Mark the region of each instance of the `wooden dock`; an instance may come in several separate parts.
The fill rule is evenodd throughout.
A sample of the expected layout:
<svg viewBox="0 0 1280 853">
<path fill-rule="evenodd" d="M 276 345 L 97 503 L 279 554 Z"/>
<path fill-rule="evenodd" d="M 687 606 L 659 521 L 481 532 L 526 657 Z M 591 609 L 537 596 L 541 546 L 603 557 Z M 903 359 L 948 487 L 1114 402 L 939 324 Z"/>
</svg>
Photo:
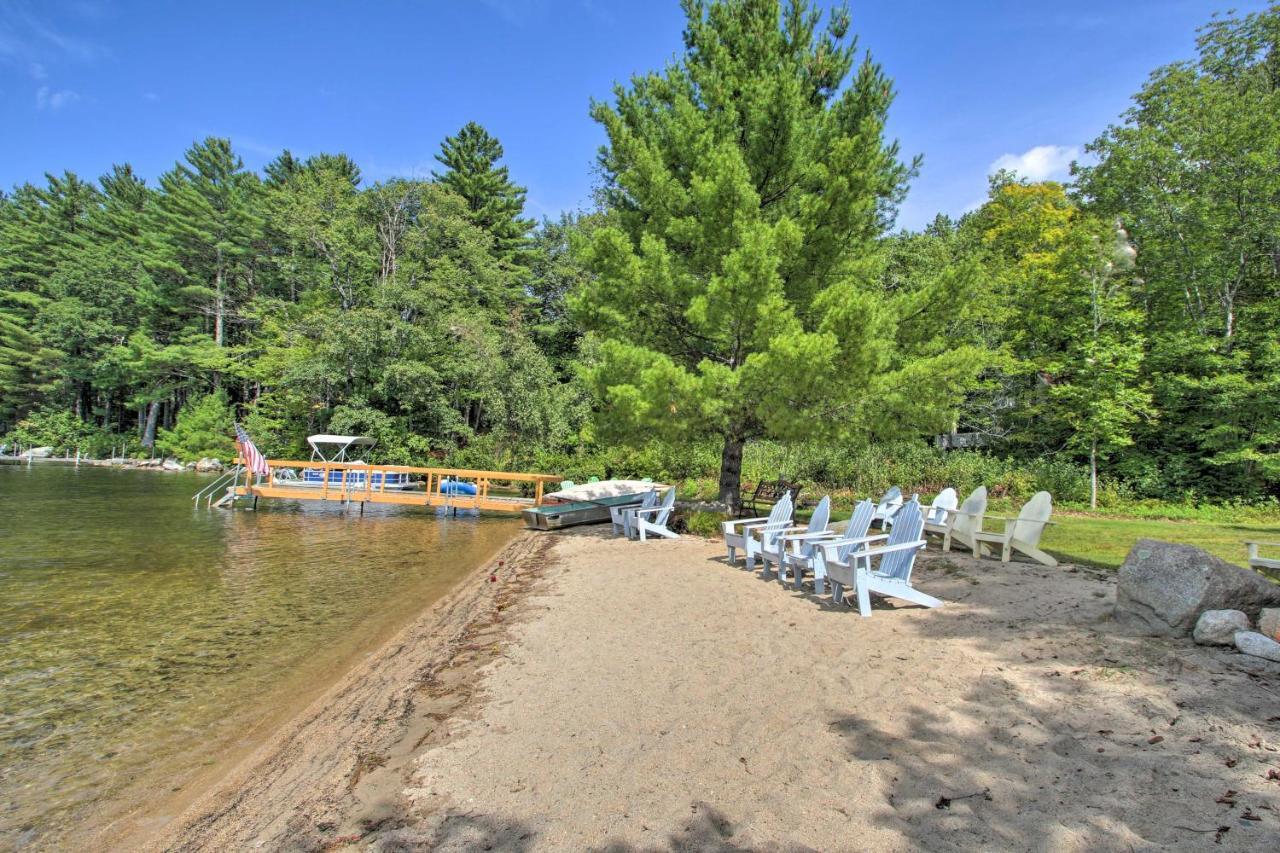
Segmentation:
<svg viewBox="0 0 1280 853">
<path fill-rule="evenodd" d="M 327 501 L 348 504 L 387 504 L 451 509 L 514 512 L 542 504 L 545 483 L 561 481 L 559 475 L 350 463 L 286 460 L 267 460 L 269 471 L 265 476 L 246 475 L 251 482 L 240 481 L 228 489 L 224 502 L 239 498 L 264 498 L 309 501 Z M 321 470 L 321 481 L 311 485 L 301 485 L 298 479 L 279 476 L 286 471 Z M 410 475 L 420 482 L 413 489 L 387 488 L 388 475 Z M 475 485 L 475 495 L 452 494 L 447 481 Z"/>
</svg>

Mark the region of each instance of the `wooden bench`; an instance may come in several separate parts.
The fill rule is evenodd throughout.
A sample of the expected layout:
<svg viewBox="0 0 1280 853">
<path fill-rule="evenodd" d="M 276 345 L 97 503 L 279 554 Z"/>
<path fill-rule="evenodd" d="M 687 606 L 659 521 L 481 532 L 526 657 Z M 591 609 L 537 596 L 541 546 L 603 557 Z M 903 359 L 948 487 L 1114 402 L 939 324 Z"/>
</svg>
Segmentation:
<svg viewBox="0 0 1280 853">
<path fill-rule="evenodd" d="M 793 502 L 798 508 L 799 504 L 799 496 L 802 489 L 801 484 L 787 481 L 782 478 L 769 481 L 761 481 L 755 486 L 750 498 L 743 498 L 738 517 L 751 517 L 766 514 L 769 509 L 789 491 Z"/>
</svg>

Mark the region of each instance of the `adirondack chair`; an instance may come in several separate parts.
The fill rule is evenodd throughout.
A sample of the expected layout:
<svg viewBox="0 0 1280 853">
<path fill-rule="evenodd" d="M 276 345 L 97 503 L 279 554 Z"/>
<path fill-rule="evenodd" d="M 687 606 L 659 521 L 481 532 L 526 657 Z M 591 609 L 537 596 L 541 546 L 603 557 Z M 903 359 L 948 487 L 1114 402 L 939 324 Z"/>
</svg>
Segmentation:
<svg viewBox="0 0 1280 853">
<path fill-rule="evenodd" d="M 1057 566 L 1056 559 L 1039 549 L 1038 545 L 1045 526 L 1049 524 L 1052 507 L 1051 495 L 1046 491 L 1037 492 L 1022 508 L 1015 520 L 1005 519 L 1005 529 L 1001 533 L 975 531 L 973 538 L 977 546 L 976 556 L 984 556 L 988 546 L 997 545 L 1001 547 L 1001 562 L 1009 562 L 1014 551 L 1018 551 L 1047 566 Z"/>
<path fill-rule="evenodd" d="M 907 504 L 915 504 L 920 507 L 918 494 L 913 494 L 905 503 L 894 510 L 892 514 L 881 521 L 881 528 L 884 532 L 890 530 L 897 516 L 901 512 L 901 508 Z"/>
<path fill-rule="evenodd" d="M 826 540 L 841 540 L 849 543 L 837 549 L 837 559 L 846 563 L 849 552 L 860 546 L 859 542 L 867 536 L 875 505 L 870 499 L 865 499 L 856 505 L 844 531 L 838 534 L 830 530 L 819 533 L 784 534 L 785 546 L 780 545 L 784 551 L 784 564 L 779 571 L 784 577 L 789 568 L 793 579 L 793 587 L 799 589 L 803 582 L 805 571 L 811 571 L 814 575 L 814 586 L 816 594 L 823 594 L 825 590 L 826 573 L 819 542 Z"/>
<path fill-rule="evenodd" d="M 931 608 L 941 606 L 941 601 L 917 590 L 911 585 L 910 578 L 916 556 L 926 545 L 923 535 L 923 517 L 919 505 L 908 503 L 899 512 L 891 534 L 864 538 L 865 546 L 850 552 L 845 562 L 836 559 L 839 547 L 837 542 L 821 542 L 818 547 L 823 550 L 829 576 L 833 583 L 833 602 L 843 603 L 844 590 L 851 587 L 856 590 L 861 617 L 871 616 L 870 594 L 899 598 Z M 872 558 L 879 558 L 878 566 L 872 568 Z"/>
<path fill-rule="evenodd" d="M 1280 558 L 1262 556 L 1260 552 L 1261 548 L 1275 549 L 1280 548 L 1280 542 L 1274 542 L 1247 540 L 1244 543 L 1247 549 L 1248 557 L 1248 562 L 1251 568 L 1273 579 L 1280 580 Z"/>
<path fill-rule="evenodd" d="M 641 504 L 638 507 L 634 505 L 610 507 L 612 531 L 615 535 L 623 534 L 631 538 L 630 530 L 632 515 L 627 514 L 636 509 L 654 507 L 658 501 L 657 489 L 651 489 L 644 494 Z"/>
<path fill-rule="evenodd" d="M 901 487 L 895 486 L 889 489 L 880 499 L 876 506 L 872 521 L 879 522 L 882 529 L 884 529 L 887 521 L 896 513 L 903 503 Z"/>
<path fill-rule="evenodd" d="M 760 554 L 762 559 L 762 574 L 766 579 L 771 575 L 770 563 L 777 564 L 779 569 L 779 581 L 786 582 L 786 566 L 785 559 L 788 542 L 794 543 L 796 550 L 802 546 L 800 536 L 809 536 L 829 534 L 828 527 L 831 501 L 829 496 L 825 496 L 819 501 L 806 527 L 796 526 L 786 528 L 767 546 L 762 546 Z M 788 541 L 789 534 L 793 537 Z"/>
<path fill-rule="evenodd" d="M 958 508 L 958 496 L 954 488 L 948 487 L 938 493 L 924 513 L 924 522 L 927 528 L 929 524 L 940 525 L 945 524 L 949 513 Z"/>
<path fill-rule="evenodd" d="M 638 534 L 638 538 L 642 542 L 646 541 L 646 534 L 651 533 L 665 538 L 676 539 L 680 536 L 667 527 L 671 515 L 673 511 L 676 494 L 676 490 L 673 486 L 666 493 L 660 502 L 653 507 L 634 509 L 628 516 L 632 530 Z"/>
<path fill-rule="evenodd" d="M 791 525 L 793 506 L 790 493 L 786 493 L 775 503 L 768 517 L 742 519 L 722 522 L 722 530 L 730 564 L 735 561 L 737 550 L 742 550 L 748 568 L 754 569 L 754 555 L 758 552 L 759 544 L 752 535 L 758 530 L 766 530 L 772 535 Z"/>
<path fill-rule="evenodd" d="M 943 513 L 945 518 L 940 524 L 926 520 L 924 530 L 926 535 L 932 533 L 943 537 L 942 547 L 944 551 L 950 551 L 952 543 L 956 542 L 963 545 L 976 553 L 976 545 L 973 539 L 973 532 L 981 531 L 987 504 L 987 491 L 985 486 L 978 486 L 965 500 L 958 509 L 948 510 Z"/>
</svg>

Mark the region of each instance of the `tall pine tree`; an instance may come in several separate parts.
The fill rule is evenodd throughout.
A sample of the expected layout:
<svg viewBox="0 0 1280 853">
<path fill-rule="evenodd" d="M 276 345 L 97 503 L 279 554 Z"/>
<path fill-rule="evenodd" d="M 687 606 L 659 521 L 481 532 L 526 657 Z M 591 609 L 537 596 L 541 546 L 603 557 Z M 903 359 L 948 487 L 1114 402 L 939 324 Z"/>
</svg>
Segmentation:
<svg viewBox="0 0 1280 853">
<path fill-rule="evenodd" d="M 721 440 L 720 497 L 732 509 L 738 505 L 743 447 L 750 438 L 853 440 L 946 430 L 981 362 L 976 347 L 940 347 L 936 328 L 907 321 L 930 302 L 927 291 L 896 296 L 880 286 L 878 238 L 888 229 L 912 171 L 883 133 L 892 93 L 890 81 L 869 58 L 856 67 L 847 9 L 836 9 L 821 30 L 821 13 L 796 0 L 783 11 L 778 0 L 686 0 L 685 54 L 680 62 L 616 88 L 614 104 L 595 103 L 593 111 L 610 141 L 601 158 L 611 222 L 594 233 L 587 259 L 595 275 L 575 294 L 576 315 L 603 340 L 587 374 L 601 402 L 601 425 L 625 437 L 658 437 L 681 443 L 706 434 Z M 951 289 L 955 274 L 938 278 Z"/>
<path fill-rule="evenodd" d="M 496 256 L 512 261 L 527 244 L 532 221 L 523 218 L 526 190 L 511 181 L 507 167 L 498 165 L 504 154 L 501 143 L 476 122 L 469 122 L 455 135 L 446 138 L 436 159 L 447 168 L 443 173 L 433 173 L 434 179 L 466 200 L 471 222 L 492 235 Z"/>
</svg>

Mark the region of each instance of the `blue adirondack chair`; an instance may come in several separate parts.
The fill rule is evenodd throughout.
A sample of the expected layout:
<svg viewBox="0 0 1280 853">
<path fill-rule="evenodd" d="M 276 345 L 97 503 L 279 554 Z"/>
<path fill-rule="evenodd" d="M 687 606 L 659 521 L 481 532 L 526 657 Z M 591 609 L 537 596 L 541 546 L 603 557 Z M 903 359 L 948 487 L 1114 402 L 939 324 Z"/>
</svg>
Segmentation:
<svg viewBox="0 0 1280 853">
<path fill-rule="evenodd" d="M 845 588 L 854 588 L 857 594 L 859 610 L 863 618 L 871 615 L 870 594 L 895 597 L 932 608 L 941 606 L 943 602 L 912 588 L 910 577 L 916 556 L 925 546 L 923 535 L 923 517 L 918 503 L 908 503 L 898 512 L 891 535 L 866 537 L 867 546 L 850 552 L 847 563 L 837 562 L 834 558 L 837 549 L 830 543 L 822 543 L 828 574 L 833 583 L 833 598 L 836 603 L 842 603 Z M 871 561 L 878 557 L 878 565 L 873 568 Z M 883 540 L 881 545 L 871 544 Z"/>
<path fill-rule="evenodd" d="M 742 550 L 748 568 L 754 569 L 754 556 L 759 553 L 760 542 L 754 536 L 758 532 L 770 537 L 775 536 L 777 532 L 791 525 L 793 505 L 791 494 L 787 492 L 774 504 L 768 517 L 740 519 L 722 522 L 722 530 L 730 564 L 735 561 L 737 551 Z"/>
<path fill-rule="evenodd" d="M 804 545 L 804 538 L 817 538 L 823 535 L 834 535 L 828 528 L 831 501 L 829 496 L 824 496 L 817 505 L 807 525 L 803 526 L 794 526 L 783 529 L 773 542 L 768 546 L 762 546 L 760 555 L 762 559 L 762 575 L 767 579 L 771 574 L 770 564 L 778 564 L 779 580 L 785 583 L 787 574 L 786 565 L 787 548 L 789 544 L 798 554 Z"/>
<path fill-rule="evenodd" d="M 788 534 L 786 538 L 791 550 L 786 554 L 784 572 L 789 568 L 793 577 L 793 584 L 797 589 L 801 586 L 806 571 L 814 574 L 814 586 L 816 594 L 824 594 L 827 577 L 823 551 L 818 545 L 825 541 L 839 541 L 835 559 L 847 564 L 849 553 L 861 546 L 868 533 L 875 506 L 871 499 L 865 499 L 856 505 L 844 531 L 840 535 L 830 531 L 818 535 L 798 534 Z"/>
</svg>

